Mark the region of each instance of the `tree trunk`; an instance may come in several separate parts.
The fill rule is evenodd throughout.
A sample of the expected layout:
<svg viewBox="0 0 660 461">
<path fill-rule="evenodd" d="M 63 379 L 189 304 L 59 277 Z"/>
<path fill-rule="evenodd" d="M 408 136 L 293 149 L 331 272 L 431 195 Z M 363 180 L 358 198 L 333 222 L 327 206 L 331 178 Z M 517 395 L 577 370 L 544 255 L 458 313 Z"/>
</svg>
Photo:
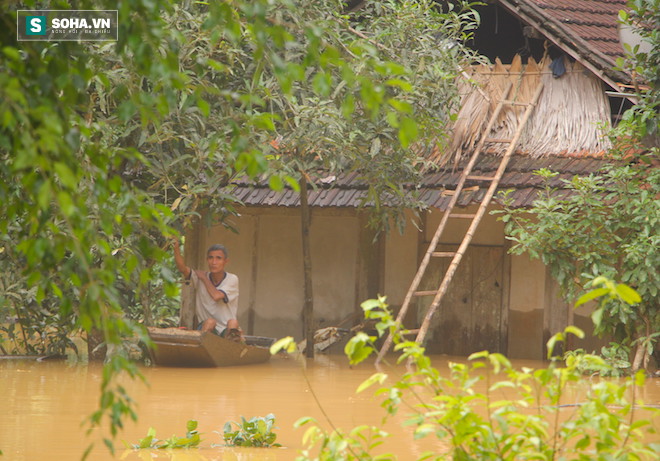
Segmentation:
<svg viewBox="0 0 660 461">
<path fill-rule="evenodd" d="M 94 327 L 88 332 L 87 337 L 88 359 L 91 362 L 95 362 L 104 361 L 107 351 L 107 345 L 105 344 L 105 340 L 104 335 L 102 331 Z"/>
<path fill-rule="evenodd" d="M 308 193 L 306 176 L 303 173 L 299 182 L 300 187 L 302 246 L 304 274 L 304 301 L 303 312 L 304 334 L 306 341 L 306 356 L 310 358 L 314 358 L 314 326 L 313 303 L 312 278 L 312 266 L 310 240 L 309 234 L 311 222 L 311 215 L 308 203 Z"/>
<path fill-rule="evenodd" d="M 154 326 L 154 321 L 152 312 L 150 299 L 151 299 L 149 287 L 150 283 L 146 287 L 142 287 L 140 291 L 140 298 L 143 311 L 144 321 L 144 326 Z"/>
<path fill-rule="evenodd" d="M 181 305 L 179 326 L 188 329 L 193 329 L 197 327 L 195 315 L 196 313 L 196 294 L 195 289 L 190 278 L 183 281 L 181 289 Z M 184 261 L 188 267 L 197 267 L 197 262 L 194 256 L 199 254 L 200 239 L 194 230 L 194 226 L 191 224 L 185 234 Z M 199 225 L 200 219 L 195 222 Z M 195 209 L 198 207 L 195 204 Z"/>
<path fill-rule="evenodd" d="M 646 347 L 642 344 L 638 343 L 636 347 L 634 358 L 632 365 L 632 373 L 635 373 L 642 368 L 642 365 L 645 361 L 648 362 L 648 360 L 645 360 L 646 351 Z"/>
<path fill-rule="evenodd" d="M 650 358 L 647 349 L 646 345 L 642 339 L 651 337 L 651 332 L 650 321 L 646 317 L 642 317 L 645 322 L 645 333 L 638 333 L 636 338 L 637 344 L 633 361 L 632 366 L 632 372 L 635 373 L 642 368 L 647 369 L 649 364 Z"/>
<path fill-rule="evenodd" d="M 194 324 L 195 308 L 195 292 L 191 280 L 187 280 L 183 282 L 181 290 L 181 306 L 179 326 L 189 329 L 194 329 L 196 325 Z"/>
</svg>

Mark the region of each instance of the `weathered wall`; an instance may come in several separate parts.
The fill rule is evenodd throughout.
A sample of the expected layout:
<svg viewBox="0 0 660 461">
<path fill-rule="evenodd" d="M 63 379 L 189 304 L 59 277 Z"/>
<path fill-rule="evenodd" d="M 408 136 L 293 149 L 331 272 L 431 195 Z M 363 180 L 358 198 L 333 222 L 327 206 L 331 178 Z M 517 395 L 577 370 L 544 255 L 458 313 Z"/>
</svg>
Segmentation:
<svg viewBox="0 0 660 461">
<path fill-rule="evenodd" d="M 402 235 L 398 230 L 392 230 L 385 242 L 384 249 L 383 284 L 381 294 L 386 295 L 388 303 L 393 309 L 398 309 L 401 305 L 404 299 L 409 286 L 414 277 L 418 267 L 420 259 L 419 245 L 420 231 L 414 226 L 409 223 L 407 224 Z M 411 219 L 411 213 L 406 217 Z"/>
<path fill-rule="evenodd" d="M 560 345 L 553 353 L 560 354 L 567 349 L 583 348 L 588 352 L 598 352 L 602 346 L 610 342 L 608 338 L 598 338 L 593 335 L 593 325 L 590 316 L 594 306 L 592 302 L 575 310 L 571 304 L 563 300 L 558 284 L 550 275 L 548 269 L 537 259 L 533 260 L 527 255 L 511 256 L 511 280 L 509 320 L 508 355 L 513 358 L 545 359 L 547 355 L 546 343 L 551 336 L 562 331 L 569 325 L 575 325 L 585 333 L 585 339 L 580 339 L 572 335 L 568 336 L 566 345 Z"/>
<path fill-rule="evenodd" d="M 198 232 L 202 242 L 199 246 L 196 263 L 198 267 L 205 267 L 205 248 L 214 243 L 224 243 L 230 252 L 228 270 L 239 275 L 241 294 L 239 301 L 239 322 L 247 332 L 259 335 L 279 337 L 289 335 L 300 338 L 302 334 L 303 281 L 300 219 L 295 210 L 268 208 L 259 209 L 249 208 L 241 211 L 241 217 L 232 219 L 231 224 L 239 230 L 238 234 L 220 225 L 207 228 L 200 226 Z M 356 264 L 359 238 L 358 217 L 351 211 L 314 210 L 311 227 L 315 314 L 319 326 L 336 325 L 354 312 L 357 272 Z"/>
<path fill-rule="evenodd" d="M 545 275 L 545 267 L 539 260 L 532 260 L 527 255 L 511 256 L 511 281 L 509 321 L 508 354 L 511 358 L 518 358 L 539 359 L 543 357 L 543 334 Z"/>
<path fill-rule="evenodd" d="M 508 256 L 502 223 L 486 214 L 435 318 L 428 336 L 430 352 L 465 354 L 481 349 L 498 350 L 513 358 L 542 359 L 545 355 L 544 345 L 549 336 L 572 321 L 590 333 L 591 325 L 587 310 L 577 314 L 559 299 L 559 292 L 543 264 L 526 256 Z M 374 243 L 373 233 L 366 228 L 366 218 L 353 209 L 313 209 L 311 232 L 315 317 L 318 326 L 352 326 L 351 316 L 360 314 L 359 306 L 362 301 L 377 294 L 385 294 L 392 309 L 399 308 L 441 217 L 441 212 L 428 212 L 421 219 L 422 231 L 409 224 L 402 235 L 396 229 L 384 240 Z M 219 225 L 208 228 L 200 224 L 188 237 L 186 260 L 193 266 L 206 268 L 205 251 L 211 243 L 224 243 L 230 252 L 228 271 L 238 274 L 240 281 L 239 322 L 249 334 L 277 337 L 289 335 L 302 339 L 303 276 L 299 209 L 270 207 L 240 209 L 241 216 L 230 220 L 237 233 Z M 470 221 L 450 224 L 441 241 L 441 251 L 455 250 Z M 407 326 L 415 327 L 425 312 L 425 304 L 416 301 L 405 321 Z M 603 342 L 590 339 L 568 345 L 593 350 Z M 443 273 L 449 261 L 434 261 L 429 272 Z M 435 289 L 440 282 L 423 280 L 423 289 Z M 476 207 L 458 210 L 462 213 L 474 212 Z"/>
</svg>

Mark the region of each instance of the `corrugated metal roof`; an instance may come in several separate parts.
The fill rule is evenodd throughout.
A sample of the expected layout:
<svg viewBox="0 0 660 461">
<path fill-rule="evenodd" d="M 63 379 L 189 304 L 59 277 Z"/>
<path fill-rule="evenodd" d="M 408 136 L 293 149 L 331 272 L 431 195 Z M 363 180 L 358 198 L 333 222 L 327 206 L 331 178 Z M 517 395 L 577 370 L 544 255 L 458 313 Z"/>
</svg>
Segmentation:
<svg viewBox="0 0 660 461">
<path fill-rule="evenodd" d="M 586 175 L 596 172 L 607 162 L 603 159 L 590 157 L 586 158 L 564 157 L 533 158 L 514 154 L 500 182 L 499 191 L 512 190 L 509 196 L 514 207 L 529 207 L 541 189 L 546 185 L 544 180 L 533 172 L 544 168 L 560 173 L 548 182 L 551 187 L 559 189 L 557 193 L 563 193 L 564 181 L 570 180 L 576 175 Z M 318 184 L 316 189 L 309 193 L 309 205 L 316 207 L 358 207 L 366 197 L 367 188 L 356 172 L 334 178 L 327 178 Z M 230 188 L 235 198 L 248 206 L 300 207 L 299 194 L 288 188 L 278 191 L 269 189 L 267 181 L 253 181 L 243 178 L 234 181 Z M 453 171 L 449 168 L 429 173 L 422 179 L 419 189 L 419 199 L 431 207 L 446 209 L 462 172 L 462 167 Z M 487 188 L 483 181 L 471 180 L 466 182 L 464 190 L 458 202 L 459 207 L 481 202 Z M 499 164 L 499 157 L 488 155 L 482 157 L 472 170 L 472 175 L 481 176 L 493 176 Z"/>
</svg>

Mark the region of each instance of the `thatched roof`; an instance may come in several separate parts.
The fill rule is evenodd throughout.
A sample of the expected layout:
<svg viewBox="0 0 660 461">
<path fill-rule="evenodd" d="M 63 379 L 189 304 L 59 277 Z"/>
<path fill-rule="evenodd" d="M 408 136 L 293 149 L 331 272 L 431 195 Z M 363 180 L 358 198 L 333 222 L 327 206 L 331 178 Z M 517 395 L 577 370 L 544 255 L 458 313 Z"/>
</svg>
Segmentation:
<svg viewBox="0 0 660 461">
<path fill-rule="evenodd" d="M 533 114 L 522 132 L 516 151 L 535 158 L 558 155 L 600 155 L 610 147 L 610 141 L 603 135 L 610 122 L 610 112 L 608 100 L 602 87 L 602 82 L 579 63 L 564 62 L 566 72 L 558 78 L 553 77 L 549 59 L 536 64 L 532 59 L 525 66 L 518 55 L 512 64 L 505 65 L 498 61 L 493 65 L 474 66 L 469 74 L 471 82 L 466 80 L 461 83 L 462 103 L 452 133 L 452 141 L 448 154 L 438 153 L 431 159 L 443 164 L 449 161 L 459 164 L 462 157 L 472 152 L 480 138 L 508 82 L 513 82 L 512 99 L 521 102 L 529 102 L 539 82 L 543 82 L 544 88 Z M 522 118 L 525 108 L 520 106 L 505 106 L 491 132 L 486 134 L 486 138 L 511 139 Z M 501 143 L 487 143 L 484 148 L 487 153 L 502 154 L 509 145 Z"/>
</svg>

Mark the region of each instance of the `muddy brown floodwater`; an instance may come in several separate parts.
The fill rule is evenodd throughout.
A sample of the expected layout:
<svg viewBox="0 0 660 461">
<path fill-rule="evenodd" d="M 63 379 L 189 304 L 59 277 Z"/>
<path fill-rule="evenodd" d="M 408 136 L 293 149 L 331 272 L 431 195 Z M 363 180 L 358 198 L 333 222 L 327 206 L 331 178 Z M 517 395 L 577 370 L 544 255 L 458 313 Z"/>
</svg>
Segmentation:
<svg viewBox="0 0 660 461">
<path fill-rule="evenodd" d="M 115 459 L 144 461 L 156 459 L 181 461 L 258 460 L 273 461 L 294 460 L 302 448 L 303 429 L 294 429 L 294 422 L 304 416 L 313 416 L 325 429 L 329 428 L 324 412 L 336 427 L 347 429 L 364 424 L 380 426 L 384 412 L 380 407 L 380 400 L 370 390 L 356 395 L 356 387 L 374 372 L 373 365 L 365 364 L 351 368 L 344 356 L 320 356 L 303 370 L 300 363 L 285 357 L 276 357 L 266 364 L 242 367 L 203 369 L 143 367 L 142 371 L 149 384 L 127 379 L 124 383 L 130 396 L 137 402 L 138 422 L 127 421 L 124 429 L 116 438 L 116 453 L 114 458 L 103 445 L 99 433 L 87 436 L 83 420 L 97 408 L 102 367 L 94 364 L 73 364 L 62 362 L 39 362 L 32 360 L 0 360 L 0 447 L 6 460 L 78 460 L 90 442 L 96 442 L 88 460 L 99 461 Z M 222 448 L 222 429 L 226 421 L 239 421 L 241 417 L 265 416 L 270 413 L 275 414 L 278 439 L 283 448 L 257 449 Z M 405 415 L 403 410 L 401 415 L 382 426 L 391 435 L 380 451 L 396 453 L 399 460 L 414 459 L 426 450 L 444 451 L 437 440 L 414 441 L 410 430 L 400 427 Z M 186 421 L 196 419 L 203 439 L 200 449 L 168 451 L 127 449 L 125 444 L 135 444 L 153 426 L 159 439 L 185 435 Z M 648 404 L 660 404 L 660 379 L 649 379 L 640 397 Z M 432 364 L 442 372 L 452 358 L 434 355 Z M 515 362 L 515 366 L 544 367 L 543 362 Z M 401 366 L 388 370 L 393 376 L 404 371 Z M 660 422 L 656 417 L 653 425 L 660 430 Z M 318 398 L 322 411 L 313 396 Z"/>
</svg>

